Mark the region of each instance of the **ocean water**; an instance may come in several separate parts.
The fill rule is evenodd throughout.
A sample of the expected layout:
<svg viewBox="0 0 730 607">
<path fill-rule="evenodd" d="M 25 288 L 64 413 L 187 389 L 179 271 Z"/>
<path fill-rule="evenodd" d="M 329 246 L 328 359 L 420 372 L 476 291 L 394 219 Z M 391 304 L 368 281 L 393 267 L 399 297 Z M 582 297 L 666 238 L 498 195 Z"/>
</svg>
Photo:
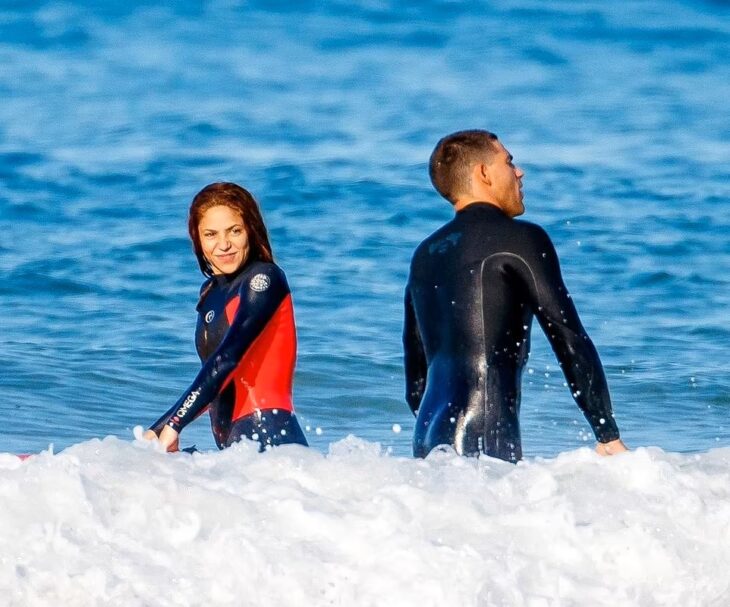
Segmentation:
<svg viewBox="0 0 730 607">
<path fill-rule="evenodd" d="M 83 442 L 55 455 L 45 452 L 22 463 L 11 455 L 0 455 L 3 515 L 0 519 L 0 584 L 4 606 L 74 605 L 115 606 L 246 605 L 297 606 L 304 605 L 549 607 L 587 605 L 724 607 L 730 594 L 727 566 L 730 561 L 730 447 L 688 456 L 645 447 L 614 459 L 601 458 L 585 447 L 547 460 L 537 457 L 515 466 L 499 460 L 466 458 L 443 452 L 422 460 L 389 455 L 376 443 L 352 437 L 331 443 L 326 453 L 293 445 L 260 455 L 252 444 L 239 444 L 224 452 L 170 455 L 152 450 L 152 445 L 110 438 Z"/>
<path fill-rule="evenodd" d="M 0 357 L 0 453 L 41 453 L 23 462 L 0 454 L 0 587 L 12 605 L 356 604 L 361 605 L 728 605 L 730 409 L 730 8 L 725 2 L 692 0 L 574 1 L 308 1 L 110 2 L 0 2 Z M 400 338 L 403 290 L 412 249 L 452 214 L 427 181 L 426 161 L 439 137 L 466 127 L 496 131 L 523 169 L 526 219 L 542 224 L 554 239 L 568 286 L 605 366 L 623 439 L 635 451 L 610 461 L 591 455 L 592 438 L 536 325 L 522 408 L 524 462 L 517 467 L 438 454 L 423 462 L 409 459 L 413 419 L 403 400 Z M 134 427 L 148 424 L 174 402 L 199 369 L 192 339 L 200 275 L 185 234 L 186 207 L 199 188 L 216 180 L 238 181 L 261 202 L 278 260 L 292 287 L 300 336 L 294 403 L 313 449 L 286 448 L 257 458 L 247 446 L 216 453 L 204 419 L 184 430 L 183 443 L 197 445 L 202 454 L 166 456 L 134 439 Z"/>
</svg>

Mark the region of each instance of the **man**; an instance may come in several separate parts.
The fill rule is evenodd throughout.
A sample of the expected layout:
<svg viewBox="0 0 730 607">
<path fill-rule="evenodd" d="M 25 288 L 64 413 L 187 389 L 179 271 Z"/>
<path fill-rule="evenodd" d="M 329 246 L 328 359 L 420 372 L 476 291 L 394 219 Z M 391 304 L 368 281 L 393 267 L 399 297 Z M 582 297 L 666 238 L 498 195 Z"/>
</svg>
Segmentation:
<svg viewBox="0 0 730 607">
<path fill-rule="evenodd" d="M 531 321 L 536 316 L 560 363 L 574 399 L 583 412 L 598 441 L 596 452 L 606 456 L 626 450 L 614 420 L 606 380 L 596 349 L 584 329 L 561 276 L 557 255 L 548 235 L 539 226 L 513 218 L 524 212 L 521 182 L 524 172 L 513 164 L 511 155 L 491 132 L 474 130 L 454 133 L 439 141 L 431 156 L 429 171 L 434 188 L 453 205 L 457 216 L 422 242 L 414 252 L 405 298 L 404 342 L 407 403 L 417 417 L 413 442 L 414 456 L 425 457 L 436 445 L 451 444 L 460 455 L 484 454 L 514 462 L 522 458 L 519 418 L 521 376 L 528 357 Z"/>
</svg>

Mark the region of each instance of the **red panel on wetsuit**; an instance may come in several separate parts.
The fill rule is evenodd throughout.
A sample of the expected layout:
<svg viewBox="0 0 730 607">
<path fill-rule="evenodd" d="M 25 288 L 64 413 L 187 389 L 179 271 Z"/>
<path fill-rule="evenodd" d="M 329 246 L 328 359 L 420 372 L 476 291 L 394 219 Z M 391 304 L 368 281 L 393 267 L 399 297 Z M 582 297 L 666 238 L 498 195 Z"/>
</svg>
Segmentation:
<svg viewBox="0 0 730 607">
<path fill-rule="evenodd" d="M 292 399 L 293 376 L 296 357 L 296 333 L 291 295 L 287 295 L 259 335 L 251 345 L 235 369 L 226 381 L 224 388 L 233 380 L 235 389 L 235 401 L 232 422 L 257 410 L 268 409 L 293 410 Z M 239 297 L 235 297 L 226 306 L 226 315 L 231 323 L 238 309 Z"/>
<path fill-rule="evenodd" d="M 230 300 L 229 300 L 225 307 L 225 312 L 229 328 L 232 324 L 239 306 L 240 299 L 240 295 L 237 295 Z"/>
</svg>

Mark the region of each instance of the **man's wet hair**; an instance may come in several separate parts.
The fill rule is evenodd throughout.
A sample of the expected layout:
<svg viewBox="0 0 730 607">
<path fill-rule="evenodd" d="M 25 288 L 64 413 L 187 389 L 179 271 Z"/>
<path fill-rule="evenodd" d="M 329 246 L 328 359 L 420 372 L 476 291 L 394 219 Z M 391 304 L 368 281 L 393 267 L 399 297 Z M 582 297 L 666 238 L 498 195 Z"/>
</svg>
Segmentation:
<svg viewBox="0 0 730 607">
<path fill-rule="evenodd" d="M 497 150 L 496 143 L 498 139 L 496 135 L 486 130 L 466 130 L 453 133 L 439 140 L 431 155 L 429 165 L 429 174 L 433 185 L 438 192 L 454 205 L 461 194 L 470 192 L 470 175 L 471 169 L 477 162 L 490 162 L 493 155 Z"/>
</svg>

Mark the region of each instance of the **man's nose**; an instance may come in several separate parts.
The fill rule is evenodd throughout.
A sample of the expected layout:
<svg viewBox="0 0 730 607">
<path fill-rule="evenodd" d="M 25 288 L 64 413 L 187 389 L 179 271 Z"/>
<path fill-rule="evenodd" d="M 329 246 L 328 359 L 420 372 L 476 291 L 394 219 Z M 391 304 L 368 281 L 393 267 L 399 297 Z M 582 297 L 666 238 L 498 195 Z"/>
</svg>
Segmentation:
<svg viewBox="0 0 730 607">
<path fill-rule="evenodd" d="M 515 169 L 516 178 L 521 179 L 524 175 L 525 174 L 522 168 L 518 166 Z"/>
</svg>

